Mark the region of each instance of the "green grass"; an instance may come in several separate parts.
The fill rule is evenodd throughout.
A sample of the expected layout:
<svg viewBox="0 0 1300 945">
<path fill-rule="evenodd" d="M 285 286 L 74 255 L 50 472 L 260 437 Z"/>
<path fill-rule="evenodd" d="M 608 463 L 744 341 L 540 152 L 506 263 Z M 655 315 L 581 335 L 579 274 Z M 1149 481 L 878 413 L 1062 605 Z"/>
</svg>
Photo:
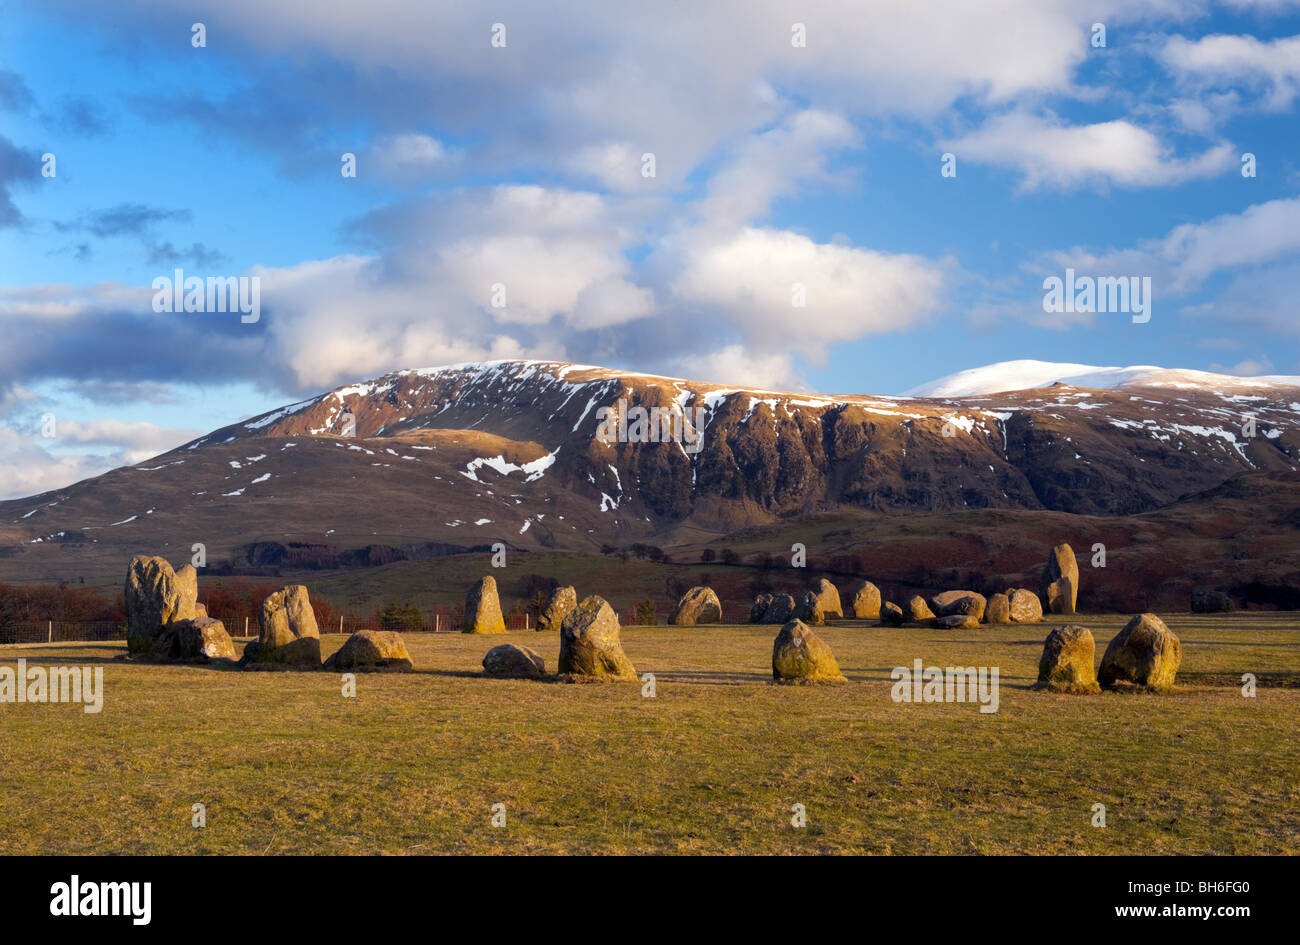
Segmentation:
<svg viewBox="0 0 1300 945">
<path fill-rule="evenodd" d="M 70 705 L 0 705 L 0 853 L 510 853 L 514 852 L 1001 853 L 1297 853 L 1300 838 L 1300 621 L 1288 614 L 1241 614 L 1224 617 L 1167 617 L 1185 647 L 1177 692 L 1064 697 L 1030 690 L 1047 624 L 959 631 L 840 625 L 821 630 L 851 682 L 833 687 L 780 687 L 769 684 L 772 627 L 627 628 L 623 645 L 639 670 L 657 675 L 657 698 L 642 698 L 640 685 L 501 681 L 478 677 L 479 661 L 488 647 L 507 640 L 536 648 L 553 669 L 559 647 L 555 634 L 515 633 L 500 637 L 406 635 L 417 673 L 359 675 L 356 699 L 343 699 L 337 674 L 245 673 L 222 669 L 123 663 L 119 644 L 0 647 L 0 661 L 104 662 L 105 706 L 97 716 Z M 921 657 L 926 664 L 1000 667 L 1000 711 L 986 716 L 974 704 L 907 705 L 891 701 L 889 669 Z M 1124 617 L 1078 617 L 1094 630 L 1100 654 Z M 1260 676 L 1257 699 L 1241 697 L 1242 672 Z M 191 828 L 191 804 L 208 804 L 208 827 Z M 1094 803 L 1107 805 L 1108 826 L 1089 826 Z M 507 827 L 489 825 L 495 803 L 506 804 Z M 807 827 L 790 826 L 794 803 L 806 805 Z M 328 636 L 327 654 L 344 638 Z"/>
</svg>

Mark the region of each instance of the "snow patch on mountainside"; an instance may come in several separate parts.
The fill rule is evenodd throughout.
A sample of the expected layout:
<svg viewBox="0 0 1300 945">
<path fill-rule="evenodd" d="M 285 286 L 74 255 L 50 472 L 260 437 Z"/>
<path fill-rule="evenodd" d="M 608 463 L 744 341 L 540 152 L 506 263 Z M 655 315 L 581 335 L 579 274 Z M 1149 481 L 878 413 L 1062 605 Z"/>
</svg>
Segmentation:
<svg viewBox="0 0 1300 945">
<path fill-rule="evenodd" d="M 1047 387 L 1057 383 L 1083 388 L 1108 389 L 1147 386 L 1217 390 L 1227 387 L 1288 385 L 1300 387 L 1300 376 L 1275 375 L 1244 377 L 1186 369 L 1169 369 L 1156 366 L 1103 367 L 1083 364 L 1049 362 L 1033 360 L 1017 360 L 997 363 L 955 373 L 915 387 L 905 392 L 908 397 L 944 398 L 964 397 Z"/>
</svg>

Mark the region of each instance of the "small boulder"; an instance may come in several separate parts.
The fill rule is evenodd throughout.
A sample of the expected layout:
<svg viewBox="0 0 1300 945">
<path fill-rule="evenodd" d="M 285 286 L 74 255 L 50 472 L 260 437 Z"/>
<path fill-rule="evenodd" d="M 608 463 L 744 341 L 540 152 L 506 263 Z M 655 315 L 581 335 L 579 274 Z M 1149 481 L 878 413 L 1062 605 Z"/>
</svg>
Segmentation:
<svg viewBox="0 0 1300 945">
<path fill-rule="evenodd" d="M 749 619 L 749 623 L 761 623 L 772 601 L 773 595 L 769 593 L 764 593 L 756 596 L 750 612 Z"/>
<path fill-rule="evenodd" d="M 981 625 L 979 618 L 972 614 L 957 613 L 934 618 L 933 627 L 941 629 L 979 629 Z"/>
<path fill-rule="evenodd" d="M 796 619 L 785 624 L 774 640 L 772 662 L 774 680 L 779 683 L 846 682 L 830 649 L 810 627 Z"/>
<path fill-rule="evenodd" d="M 1040 660 L 1038 677 L 1035 688 L 1058 692 L 1084 694 L 1100 692 L 1094 669 L 1095 643 L 1090 630 L 1081 626 L 1070 625 L 1054 629 L 1046 638 Z"/>
<path fill-rule="evenodd" d="M 577 600 L 575 588 L 571 586 L 561 586 L 553 590 L 546 604 L 539 615 L 536 630 L 541 631 L 559 631 L 564 618 L 577 604 Z"/>
<path fill-rule="evenodd" d="M 869 581 L 863 581 L 853 592 L 850 606 L 853 617 L 857 619 L 879 619 L 882 600 L 879 589 Z"/>
<path fill-rule="evenodd" d="M 1003 593 L 996 593 L 988 598 L 984 616 L 985 622 L 989 624 L 1005 624 L 1010 623 L 1010 601 L 1007 595 Z"/>
<path fill-rule="evenodd" d="M 761 621 L 766 624 L 783 624 L 789 621 L 793 615 L 796 607 L 795 599 L 790 594 L 774 594 L 770 604 Z"/>
<path fill-rule="evenodd" d="M 692 626 L 699 624 L 718 623 L 722 621 L 722 611 L 720 602 L 714 590 L 708 587 L 697 586 L 689 590 L 678 602 L 668 619 L 669 625 Z"/>
<path fill-rule="evenodd" d="M 328 658 L 323 665 L 327 669 L 337 671 L 384 671 L 411 672 L 414 667 L 401 635 L 395 631 L 381 631 L 361 630 L 350 635 L 341 648 Z"/>
<path fill-rule="evenodd" d="M 920 595 L 914 595 L 903 605 L 902 612 L 906 621 L 916 623 L 932 620 L 935 615 L 926 602 Z"/>
<path fill-rule="evenodd" d="M 290 585 L 272 594 L 262 602 L 259 614 L 260 636 L 256 647 L 246 647 L 241 663 L 275 664 L 319 668 L 321 664 L 319 632 L 306 587 L 301 585 Z"/>
<path fill-rule="evenodd" d="M 1079 572 L 1074 552 L 1068 543 L 1062 543 L 1054 547 L 1049 557 L 1042 581 L 1041 595 L 1046 605 L 1044 611 L 1056 614 L 1072 614 L 1077 612 L 1077 597 L 1079 586 Z"/>
<path fill-rule="evenodd" d="M 485 675 L 501 678 L 539 679 L 545 677 L 545 665 L 542 657 L 529 648 L 512 644 L 503 644 L 492 648 L 486 653 L 482 661 L 483 670 Z"/>
<path fill-rule="evenodd" d="M 977 622 L 982 619 L 986 605 L 986 600 L 983 595 L 967 590 L 952 590 L 936 594 L 929 600 L 929 606 L 936 617 L 944 617 L 960 614 L 973 616 Z"/>
<path fill-rule="evenodd" d="M 1200 587 L 1193 589 L 1191 597 L 1191 610 L 1195 613 L 1227 613 L 1235 610 L 1235 605 L 1231 597 L 1226 593 L 1220 590 Z"/>
<path fill-rule="evenodd" d="M 163 638 L 168 641 L 166 654 L 159 654 L 171 659 L 203 663 L 212 660 L 233 660 L 237 658 L 233 642 L 221 621 L 204 616 L 197 616 L 193 618 L 173 622 L 169 627 L 169 633 Z"/>
<path fill-rule="evenodd" d="M 561 631 L 561 644 L 557 668 L 559 673 L 598 678 L 635 681 L 637 677 L 635 669 L 621 647 L 619 621 L 612 607 L 601 597 L 593 595 L 585 599 L 565 617 Z"/>
<path fill-rule="evenodd" d="M 880 619 L 881 625 L 890 626 L 901 626 L 905 621 L 905 615 L 902 609 L 896 604 L 892 602 L 885 602 L 882 606 L 880 614 Z"/>
<path fill-rule="evenodd" d="M 1039 597 L 1031 591 L 1023 589 L 1009 589 L 1007 593 L 1009 600 L 1009 618 L 1014 623 L 1021 623 L 1038 622 L 1042 620 L 1043 613 Z"/>
<path fill-rule="evenodd" d="M 1146 613 L 1136 616 L 1111 640 L 1103 656 L 1098 677 L 1101 686 L 1114 689 L 1124 685 L 1140 686 L 1157 691 L 1172 689 L 1181 660 L 1181 645 L 1179 639 L 1155 614 Z"/>
<path fill-rule="evenodd" d="M 489 575 L 484 577 L 470 589 L 466 599 L 463 633 L 505 633 L 506 629 L 500 606 L 495 578 Z"/>
</svg>

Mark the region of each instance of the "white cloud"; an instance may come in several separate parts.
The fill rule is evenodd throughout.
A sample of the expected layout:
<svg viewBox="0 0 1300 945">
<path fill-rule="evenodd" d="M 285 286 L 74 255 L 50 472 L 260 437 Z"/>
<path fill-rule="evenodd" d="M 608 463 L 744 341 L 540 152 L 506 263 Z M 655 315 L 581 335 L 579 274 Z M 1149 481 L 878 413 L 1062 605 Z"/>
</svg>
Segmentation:
<svg viewBox="0 0 1300 945">
<path fill-rule="evenodd" d="M 942 267 L 920 256 L 886 254 L 845 246 L 817 243 L 801 234 L 775 229 L 746 227 L 724 241 L 687 242 L 681 254 L 682 268 L 671 287 L 681 299 L 715 306 L 762 351 L 778 346 L 817 361 L 824 360 L 829 345 L 875 333 L 904 329 L 929 316 L 938 305 L 943 284 Z M 806 290 L 806 308 L 793 306 L 796 283 Z"/>
<path fill-rule="evenodd" d="M 794 365 L 790 355 L 782 352 L 762 353 L 753 352 L 738 343 L 713 350 L 701 351 L 689 351 L 675 358 L 672 362 L 674 372 L 688 378 L 740 387 L 753 387 L 777 390 L 805 390 L 806 382 Z"/>
<path fill-rule="evenodd" d="M 1068 189 L 1089 184 L 1112 184 L 1125 187 L 1167 186 L 1220 174 L 1236 166 L 1237 157 L 1230 143 L 1222 142 L 1191 158 L 1178 158 L 1150 132 L 1123 119 L 1086 125 L 1068 125 L 1055 118 L 1012 112 L 987 121 L 982 127 L 941 145 L 957 156 L 959 168 L 962 160 L 1014 168 L 1023 175 L 1023 187 L 1031 189 L 1046 185 Z"/>
<path fill-rule="evenodd" d="M 1266 106 L 1273 109 L 1283 109 L 1290 105 L 1300 90 L 1300 36 L 1261 41 L 1252 36 L 1215 34 L 1191 41 L 1180 35 L 1170 38 L 1159 54 L 1166 67 L 1179 79 L 1194 86 L 1215 87 L 1238 84 L 1264 90 L 1267 94 Z"/>
<path fill-rule="evenodd" d="M 1159 239 L 1142 241 L 1136 247 L 1095 255 L 1079 249 L 1051 254 L 1057 263 L 1100 273 L 1150 275 L 1160 292 L 1182 295 L 1200 288 L 1208 279 L 1220 272 L 1252 268 L 1300 257 L 1300 197 L 1257 203 L 1238 214 L 1225 214 L 1204 222 L 1178 225 Z"/>
<path fill-rule="evenodd" d="M 438 140 L 426 134 L 409 132 L 384 136 L 371 147 L 369 154 L 380 174 L 401 181 L 417 181 L 436 173 L 447 171 L 458 163 L 459 153 L 447 148 Z M 365 173 L 367 169 L 361 165 L 357 173 Z"/>
<path fill-rule="evenodd" d="M 54 438 L 38 435 L 42 430 L 28 430 L 13 426 L 0 426 L 0 499 L 19 497 L 57 489 L 124 465 L 134 465 L 193 439 L 198 431 L 162 427 L 146 422 L 130 422 L 108 419 L 73 420 L 55 417 Z"/>
</svg>

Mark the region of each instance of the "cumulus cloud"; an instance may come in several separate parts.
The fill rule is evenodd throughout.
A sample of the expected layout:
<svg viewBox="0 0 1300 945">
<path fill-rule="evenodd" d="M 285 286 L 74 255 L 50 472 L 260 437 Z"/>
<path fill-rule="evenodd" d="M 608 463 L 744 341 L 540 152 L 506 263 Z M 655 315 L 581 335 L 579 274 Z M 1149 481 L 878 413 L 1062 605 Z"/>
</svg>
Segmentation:
<svg viewBox="0 0 1300 945">
<path fill-rule="evenodd" d="M 742 345 L 734 344 L 711 350 L 689 351 L 674 358 L 671 362 L 674 373 L 688 378 L 746 387 L 799 391 L 807 388 L 806 381 L 788 353 L 780 352 L 762 353 L 753 351 Z"/>
<path fill-rule="evenodd" d="M 61 420 L 55 417 L 53 438 L 40 435 L 41 431 L 8 425 L 0 426 L 0 499 L 19 497 L 53 490 L 124 465 L 135 464 L 187 442 L 197 435 L 195 430 L 166 428 L 145 422 L 128 422 L 111 419 Z"/>
<path fill-rule="evenodd" d="M 1260 90 L 1265 97 L 1265 105 L 1272 109 L 1288 108 L 1300 90 L 1300 36 L 1263 41 L 1251 36 L 1217 34 L 1193 40 L 1180 36 L 1170 37 L 1160 52 L 1161 61 L 1178 79 L 1193 86 L 1210 88 L 1237 85 Z"/>
<path fill-rule="evenodd" d="M 939 304 L 943 280 L 942 267 L 920 256 L 884 253 L 833 244 L 820 244 L 801 234 L 777 229 L 746 227 L 724 242 L 690 243 L 682 254 L 681 274 L 671 283 L 674 291 L 684 299 L 714 305 L 757 344 L 786 346 L 813 360 L 823 361 L 831 344 L 881 332 L 904 329 L 933 313 Z"/>
<path fill-rule="evenodd" d="M 976 130 L 943 143 L 944 149 L 955 154 L 958 159 L 1013 168 L 1021 173 L 1025 190 L 1048 186 L 1070 189 L 1082 185 L 1111 184 L 1124 187 L 1168 186 L 1224 173 L 1236 165 L 1236 154 L 1230 143 L 1221 142 L 1194 156 L 1179 158 L 1151 132 L 1122 119 L 1085 125 L 1069 125 L 1056 118 L 1014 112 L 995 117 Z"/>
<path fill-rule="evenodd" d="M 1163 292 L 1182 295 L 1198 289 L 1217 273 L 1253 268 L 1300 258 L 1300 196 L 1252 205 L 1240 213 L 1221 215 L 1205 222 L 1178 225 L 1161 238 L 1139 242 L 1135 247 L 1096 254 L 1079 249 L 1051 254 L 1056 263 L 1100 273 L 1149 275 Z"/>
</svg>

